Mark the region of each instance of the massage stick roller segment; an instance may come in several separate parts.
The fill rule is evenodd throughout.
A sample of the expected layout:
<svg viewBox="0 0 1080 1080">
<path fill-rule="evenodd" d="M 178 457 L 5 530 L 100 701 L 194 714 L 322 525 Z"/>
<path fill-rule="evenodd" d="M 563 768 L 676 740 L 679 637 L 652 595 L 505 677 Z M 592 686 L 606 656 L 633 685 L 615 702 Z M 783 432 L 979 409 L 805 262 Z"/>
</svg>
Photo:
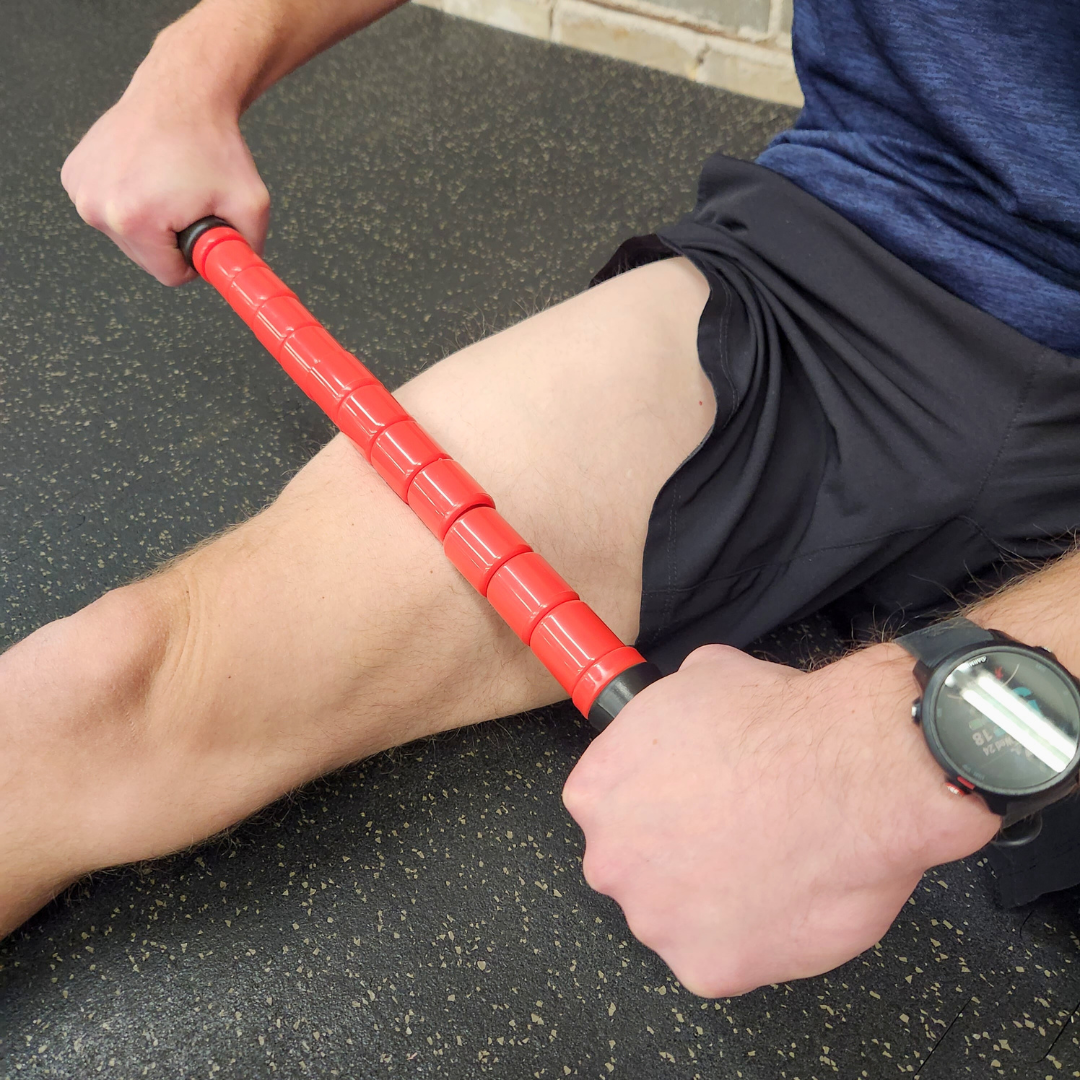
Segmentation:
<svg viewBox="0 0 1080 1080">
<path fill-rule="evenodd" d="M 375 376 L 327 332 L 234 228 L 220 218 L 207 216 L 178 234 L 179 247 L 188 263 L 220 293 L 295 382 L 357 446 L 377 472 L 442 544 L 447 557 L 548 669 L 595 728 L 603 730 L 634 695 L 661 677 L 660 671 L 614 633 L 543 558 L 496 511 L 492 497 L 426 434 Z"/>
</svg>

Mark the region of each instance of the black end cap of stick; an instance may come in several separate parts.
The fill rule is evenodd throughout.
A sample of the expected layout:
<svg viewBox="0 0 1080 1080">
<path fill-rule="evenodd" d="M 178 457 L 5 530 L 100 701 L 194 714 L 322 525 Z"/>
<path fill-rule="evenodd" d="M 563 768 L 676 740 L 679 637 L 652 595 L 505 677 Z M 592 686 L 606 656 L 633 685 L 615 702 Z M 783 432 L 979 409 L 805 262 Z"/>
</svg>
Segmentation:
<svg viewBox="0 0 1080 1080">
<path fill-rule="evenodd" d="M 232 227 L 229 222 L 215 216 L 209 216 L 198 220 L 187 227 L 177 234 L 177 244 L 187 264 L 193 267 L 193 254 L 195 243 L 204 233 L 213 228 L 222 227 Z"/>
<path fill-rule="evenodd" d="M 650 662 L 644 662 L 626 669 L 607 684 L 593 703 L 588 715 L 589 722 L 599 731 L 604 730 L 628 702 L 641 691 L 664 676 L 656 665 Z"/>
</svg>

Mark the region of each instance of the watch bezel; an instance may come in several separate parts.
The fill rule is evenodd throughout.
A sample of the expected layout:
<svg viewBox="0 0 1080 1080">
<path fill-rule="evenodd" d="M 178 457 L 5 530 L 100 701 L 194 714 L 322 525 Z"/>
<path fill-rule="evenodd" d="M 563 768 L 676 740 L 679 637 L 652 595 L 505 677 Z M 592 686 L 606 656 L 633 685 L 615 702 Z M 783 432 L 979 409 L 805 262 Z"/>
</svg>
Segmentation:
<svg viewBox="0 0 1080 1080">
<path fill-rule="evenodd" d="M 1043 665 L 1057 674 L 1067 687 L 1080 717 L 1080 684 L 1064 666 L 1045 650 L 1006 640 L 997 640 L 974 645 L 966 645 L 948 654 L 934 667 L 924 686 L 920 712 L 920 721 L 928 747 L 935 759 L 950 775 L 961 779 L 976 792 L 1011 799 L 1024 799 L 1050 792 L 1068 782 L 1075 776 L 1080 765 L 1080 740 L 1068 766 L 1055 777 L 1039 785 L 1023 788 L 1009 788 L 993 787 L 976 780 L 961 764 L 954 761 L 941 743 L 937 727 L 937 704 L 939 695 L 947 678 L 962 664 L 988 654 L 1004 652 L 1018 654 Z"/>
</svg>

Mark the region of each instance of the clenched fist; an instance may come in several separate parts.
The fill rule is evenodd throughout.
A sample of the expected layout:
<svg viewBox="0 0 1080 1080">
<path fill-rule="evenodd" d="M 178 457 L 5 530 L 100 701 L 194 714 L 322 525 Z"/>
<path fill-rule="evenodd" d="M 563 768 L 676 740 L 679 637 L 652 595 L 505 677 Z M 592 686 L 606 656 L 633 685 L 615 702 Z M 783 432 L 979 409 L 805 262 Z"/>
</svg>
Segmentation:
<svg viewBox="0 0 1080 1080">
<path fill-rule="evenodd" d="M 269 217 L 269 195 L 238 127 L 238 110 L 225 103 L 191 101 L 184 88 L 160 72 L 147 72 L 143 66 L 119 102 L 101 116 L 67 158 L 60 179 L 84 221 L 105 233 L 133 260 L 165 285 L 179 285 L 194 276 L 177 249 L 176 233 L 199 218 L 213 213 L 231 222 L 259 252 L 262 248 Z"/>
</svg>

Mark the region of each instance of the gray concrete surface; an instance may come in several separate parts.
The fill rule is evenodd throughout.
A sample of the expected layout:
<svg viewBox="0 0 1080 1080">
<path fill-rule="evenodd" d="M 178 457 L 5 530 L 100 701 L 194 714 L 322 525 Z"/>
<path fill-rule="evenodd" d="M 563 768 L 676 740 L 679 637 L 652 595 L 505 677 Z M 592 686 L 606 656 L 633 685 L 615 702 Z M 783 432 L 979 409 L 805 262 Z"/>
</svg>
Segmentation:
<svg viewBox="0 0 1080 1080">
<path fill-rule="evenodd" d="M 85 881 L 0 945 L 0 1078 L 381 1076 L 709 1078 L 1079 1076 L 1076 895 L 1065 893 L 1015 913 L 996 909 L 987 864 L 979 857 L 928 875 L 881 945 L 830 975 L 714 1003 L 692 997 L 628 934 L 617 908 L 582 883 L 580 835 L 560 806 L 560 786 L 590 736 L 566 706 L 410 746 L 330 777 L 199 850 Z M 333 330 L 393 384 L 472 337 L 582 287 L 622 236 L 652 228 L 691 205 L 698 162 L 715 147 L 748 157 L 792 117 L 790 111 L 419 10 L 404 10 L 316 61 L 254 107 L 245 130 L 276 200 L 269 258 Z M 153 35 L 183 4 L 109 0 L 5 0 L 0 21 L 0 643 L 8 643 L 260 507 L 331 433 L 209 289 L 163 290 L 78 221 L 58 184 L 58 168 L 81 132 L 119 93 Z M 762 646 L 777 659 L 805 662 L 836 644 L 824 622 L 780 633 Z"/>
</svg>

